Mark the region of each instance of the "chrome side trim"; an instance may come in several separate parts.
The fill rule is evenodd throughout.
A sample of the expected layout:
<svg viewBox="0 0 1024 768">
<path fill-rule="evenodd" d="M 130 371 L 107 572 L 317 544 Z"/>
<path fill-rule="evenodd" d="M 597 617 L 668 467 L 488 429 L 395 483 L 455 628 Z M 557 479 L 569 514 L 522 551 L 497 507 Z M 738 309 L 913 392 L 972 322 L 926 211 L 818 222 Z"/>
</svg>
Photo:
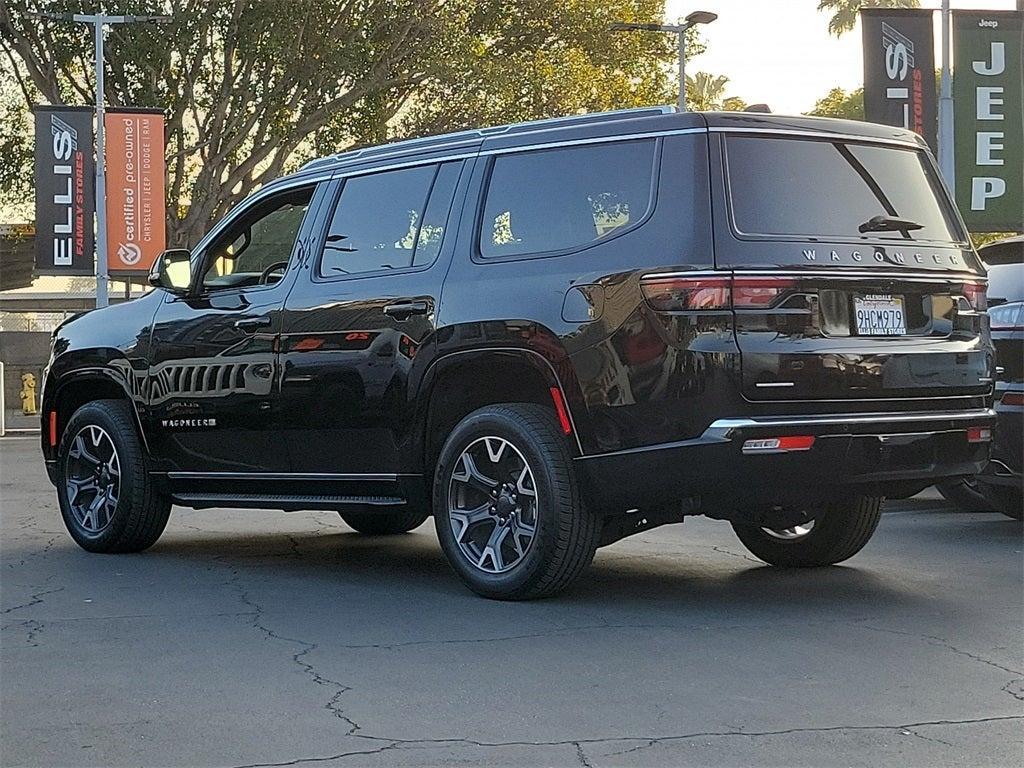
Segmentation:
<svg viewBox="0 0 1024 768">
<path fill-rule="evenodd" d="M 893 413 L 837 414 L 814 415 L 790 417 L 736 418 L 717 419 L 703 433 L 702 440 L 727 440 L 732 432 L 739 429 L 786 427 L 814 427 L 890 423 L 894 424 L 936 421 L 956 421 L 961 422 L 995 418 L 996 412 L 990 408 L 973 410 Z"/>
<path fill-rule="evenodd" d="M 866 143 L 885 144 L 906 147 L 923 150 L 923 146 L 911 139 L 886 138 L 865 136 L 858 134 L 850 134 L 790 129 L 743 127 L 711 126 L 708 130 L 715 133 L 764 134 L 787 136 L 796 136 L 823 139 L 834 139 Z"/>
<path fill-rule="evenodd" d="M 167 478 L 174 480 L 308 480 L 333 481 L 382 481 L 393 482 L 403 477 L 419 477 L 412 474 L 382 473 L 359 474 L 347 473 L 270 473 L 248 472 L 185 472 L 167 472 Z"/>
<path fill-rule="evenodd" d="M 912 282 L 971 282 L 988 283 L 987 277 L 969 272 L 906 272 L 880 268 L 876 270 L 844 270 L 841 266 L 831 270 L 775 269 L 771 270 L 737 269 L 679 271 L 644 273 L 640 279 L 700 278 L 707 277 L 740 277 L 753 276 L 766 279 L 819 278 L 853 281 L 868 279 L 897 280 Z"/>
<path fill-rule="evenodd" d="M 759 382 L 754 385 L 759 388 L 780 388 L 791 387 L 795 386 L 795 382 Z"/>
<path fill-rule="evenodd" d="M 688 128 L 681 129 L 654 131 L 639 133 L 612 135 L 545 142 L 494 149 L 484 149 L 480 151 L 480 156 L 497 155 L 543 149 L 549 149 L 562 147 L 645 139 L 661 138 L 667 136 L 707 133 L 707 128 Z"/>
</svg>

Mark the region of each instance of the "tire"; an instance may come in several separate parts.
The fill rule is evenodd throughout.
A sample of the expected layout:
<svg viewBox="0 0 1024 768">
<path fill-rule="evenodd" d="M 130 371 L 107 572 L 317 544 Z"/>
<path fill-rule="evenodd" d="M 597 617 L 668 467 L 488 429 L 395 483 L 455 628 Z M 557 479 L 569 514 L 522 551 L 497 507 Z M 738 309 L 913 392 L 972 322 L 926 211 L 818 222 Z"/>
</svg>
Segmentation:
<svg viewBox="0 0 1024 768">
<path fill-rule="evenodd" d="M 72 416 L 63 433 L 57 454 L 57 494 L 64 523 L 73 539 L 85 550 L 96 553 L 125 553 L 142 551 L 153 545 L 161 535 L 168 521 L 171 505 L 169 498 L 155 491 L 148 472 L 148 462 L 137 431 L 130 404 L 119 400 L 97 400 L 80 407 Z M 90 482 L 90 467 L 97 467 L 94 458 L 103 466 L 93 472 Z M 73 497 L 71 486 L 79 486 Z"/>
<path fill-rule="evenodd" d="M 1006 486 L 985 484 L 980 486 L 981 491 L 989 502 L 988 506 L 1015 520 L 1024 520 L 1024 494 L 1020 488 Z"/>
<path fill-rule="evenodd" d="M 983 495 L 973 477 L 968 478 L 960 478 L 938 484 L 935 487 L 944 498 L 962 511 L 974 512 L 992 510 L 993 506 L 992 502 Z"/>
<path fill-rule="evenodd" d="M 599 520 L 584 509 L 568 443 L 548 409 L 532 404 L 511 404 L 483 407 L 464 418 L 449 435 L 436 466 L 433 491 L 434 518 L 439 541 L 450 565 L 469 588 L 484 597 L 505 600 L 524 600 L 551 596 L 567 588 L 592 561 L 600 534 Z M 465 455 L 472 457 L 476 474 L 471 473 Z"/>
<path fill-rule="evenodd" d="M 421 512 L 404 511 L 400 512 L 343 511 L 339 513 L 344 522 L 359 533 L 370 535 L 393 535 L 406 533 L 418 527 L 425 522 L 429 515 Z"/>
<path fill-rule="evenodd" d="M 839 499 L 823 505 L 808 532 L 800 534 L 798 528 L 770 533 L 760 526 L 743 523 L 733 523 L 733 527 L 739 539 L 752 554 L 772 565 L 784 567 L 818 567 L 836 564 L 850 558 L 861 550 L 871 537 L 879 522 L 882 498 L 853 496 L 847 499 Z"/>
</svg>

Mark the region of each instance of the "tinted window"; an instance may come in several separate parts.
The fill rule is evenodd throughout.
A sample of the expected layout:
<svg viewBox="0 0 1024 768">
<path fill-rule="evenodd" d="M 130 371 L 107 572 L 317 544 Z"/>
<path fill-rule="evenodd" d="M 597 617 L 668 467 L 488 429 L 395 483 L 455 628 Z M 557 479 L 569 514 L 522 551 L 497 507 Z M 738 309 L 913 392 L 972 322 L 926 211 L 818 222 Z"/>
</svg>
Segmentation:
<svg viewBox="0 0 1024 768">
<path fill-rule="evenodd" d="M 491 171 L 479 241 L 481 255 L 488 258 L 554 251 L 585 246 L 634 224 L 644 216 L 650 205 L 655 149 L 654 139 L 572 147 L 497 156 Z"/>
<path fill-rule="evenodd" d="M 411 266 L 428 196 L 438 168 L 435 164 L 350 178 L 346 180 L 329 226 L 320 267 L 320 274 L 327 277 L 375 271 L 398 269 Z"/>
<path fill-rule="evenodd" d="M 732 136 L 726 140 L 730 192 L 735 224 L 739 233 L 760 235 L 831 236 L 846 238 L 953 241 L 963 240 L 937 198 L 938 183 L 922 152 L 909 149 L 838 142 L 773 139 Z M 917 230 L 859 232 L 861 225 L 878 216 L 909 220 L 922 226 Z"/>
<path fill-rule="evenodd" d="M 281 278 L 293 251 L 295 242 L 313 192 L 313 188 L 309 187 L 281 193 L 257 204 L 229 226 L 208 249 L 208 257 L 202 283 L 205 288 L 213 289 L 275 282 Z"/>
<path fill-rule="evenodd" d="M 415 266 L 430 264 L 436 259 L 439 253 L 463 162 L 444 163 L 438 170 L 423 217 L 423 223 L 419 229 L 413 262 Z"/>
</svg>

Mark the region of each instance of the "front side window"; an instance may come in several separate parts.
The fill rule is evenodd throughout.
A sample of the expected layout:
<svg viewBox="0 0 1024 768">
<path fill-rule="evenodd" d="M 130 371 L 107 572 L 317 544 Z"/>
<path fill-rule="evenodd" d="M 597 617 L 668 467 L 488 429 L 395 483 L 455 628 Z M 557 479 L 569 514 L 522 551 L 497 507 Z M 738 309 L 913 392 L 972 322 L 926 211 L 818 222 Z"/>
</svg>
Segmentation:
<svg viewBox="0 0 1024 768">
<path fill-rule="evenodd" d="M 273 195 L 256 204 L 226 228 L 207 249 L 201 285 L 207 290 L 213 290 L 274 283 L 280 280 L 286 270 L 313 193 L 313 187 L 305 187 Z"/>
<path fill-rule="evenodd" d="M 505 257 L 565 250 L 587 246 L 635 224 L 645 216 L 651 201 L 655 151 L 655 140 L 612 142 L 496 156 L 491 170 L 479 239 L 480 254 L 485 257 Z"/>
<path fill-rule="evenodd" d="M 730 135 L 726 141 L 729 188 L 735 226 L 738 233 L 765 236 L 819 236 L 844 238 L 943 241 L 960 241 L 962 237 L 939 197 L 941 187 L 923 153 L 914 149 L 838 141 L 800 140 Z"/>
</svg>

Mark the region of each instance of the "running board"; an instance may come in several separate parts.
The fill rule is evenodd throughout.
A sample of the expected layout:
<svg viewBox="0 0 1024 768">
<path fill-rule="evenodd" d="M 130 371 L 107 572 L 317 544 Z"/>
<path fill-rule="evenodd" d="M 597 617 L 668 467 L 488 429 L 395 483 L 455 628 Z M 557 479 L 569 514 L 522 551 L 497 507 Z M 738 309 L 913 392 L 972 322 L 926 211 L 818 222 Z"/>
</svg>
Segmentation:
<svg viewBox="0 0 1024 768">
<path fill-rule="evenodd" d="M 216 508 L 240 508 L 269 509 L 289 511 L 318 510 L 335 510 L 351 505 L 389 507 L 403 506 L 407 503 L 404 498 L 385 496 L 317 495 L 207 493 L 176 493 L 171 495 L 172 503 L 197 509 Z"/>
</svg>

